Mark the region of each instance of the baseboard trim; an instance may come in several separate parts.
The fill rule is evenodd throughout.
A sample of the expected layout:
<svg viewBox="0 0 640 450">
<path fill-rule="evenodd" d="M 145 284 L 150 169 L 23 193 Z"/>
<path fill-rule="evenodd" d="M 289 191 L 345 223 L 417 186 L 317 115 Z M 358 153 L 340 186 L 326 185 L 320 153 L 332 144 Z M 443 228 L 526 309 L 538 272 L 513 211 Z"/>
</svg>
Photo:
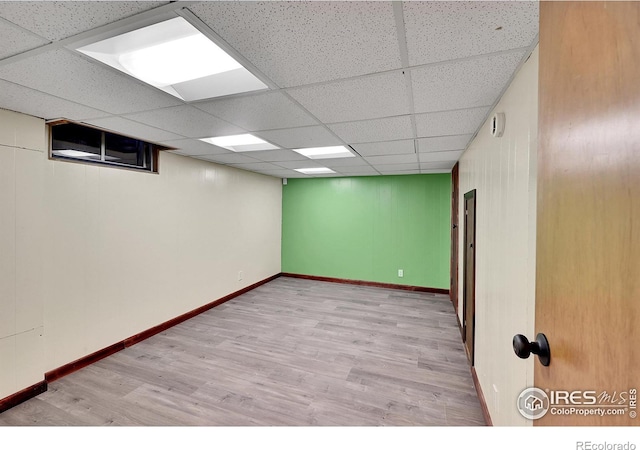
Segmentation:
<svg viewBox="0 0 640 450">
<path fill-rule="evenodd" d="M 176 325 L 222 304 L 236 297 L 252 290 L 281 276 L 281 274 L 279 273 L 239 290 L 225 296 L 219 299 L 176 317 L 165 322 L 128 338 L 123 341 L 126 348 L 138 343 L 154 335 L 164 331 Z"/>
<path fill-rule="evenodd" d="M 470 369 L 474 385 L 480 404 L 485 421 L 487 426 L 493 426 L 492 420 L 490 416 L 489 410 L 476 372 L 475 367 L 470 365 Z M 462 341 L 464 342 L 463 330 L 461 322 L 456 310 L 456 318 Z"/>
<path fill-rule="evenodd" d="M 449 295 L 449 290 L 447 289 L 434 288 L 418 286 L 414 286 L 394 284 L 368 281 L 347 279 L 300 274 L 290 273 L 281 273 L 281 276 L 319 281 L 366 286 L 384 288 L 432 293 Z"/>
<path fill-rule="evenodd" d="M 482 411 L 487 426 L 493 426 L 493 425 L 482 389 L 474 367 L 471 365 L 471 372 L 473 380 Z"/>
<path fill-rule="evenodd" d="M 104 348 L 64 365 L 45 373 L 45 380 L 49 383 L 57 380 L 67 375 L 83 368 L 124 349 L 124 341 L 119 342 Z"/>
<path fill-rule="evenodd" d="M 44 380 L 0 400 L 0 413 L 1 413 L 22 403 L 48 390 L 48 388 L 46 380 Z"/>
<path fill-rule="evenodd" d="M 279 273 L 223 297 L 200 307 L 136 334 L 116 343 L 57 368 L 50 371 L 45 374 L 45 382 L 52 382 L 83 368 L 126 348 L 134 345 L 191 318 L 222 304 L 236 297 L 254 289 L 281 276 Z"/>
</svg>

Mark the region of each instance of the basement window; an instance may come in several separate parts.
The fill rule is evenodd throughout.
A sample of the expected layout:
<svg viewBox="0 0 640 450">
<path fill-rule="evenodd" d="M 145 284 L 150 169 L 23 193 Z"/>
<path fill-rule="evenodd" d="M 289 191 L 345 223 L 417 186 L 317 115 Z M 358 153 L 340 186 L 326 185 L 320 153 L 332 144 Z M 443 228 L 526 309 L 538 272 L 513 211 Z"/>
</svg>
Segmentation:
<svg viewBox="0 0 640 450">
<path fill-rule="evenodd" d="M 157 173 L 157 166 L 158 152 L 169 148 L 130 137 L 87 126 L 65 121 L 61 121 L 50 124 L 51 136 L 51 158 L 70 161 L 113 166 Z"/>
</svg>

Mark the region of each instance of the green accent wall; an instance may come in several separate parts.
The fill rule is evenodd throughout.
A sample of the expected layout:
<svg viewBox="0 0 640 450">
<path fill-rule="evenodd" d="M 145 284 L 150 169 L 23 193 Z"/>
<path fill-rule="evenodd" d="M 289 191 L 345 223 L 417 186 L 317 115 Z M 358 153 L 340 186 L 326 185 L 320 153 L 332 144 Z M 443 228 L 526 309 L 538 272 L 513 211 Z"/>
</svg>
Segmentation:
<svg viewBox="0 0 640 450">
<path fill-rule="evenodd" d="M 283 187 L 282 272 L 446 289 L 449 288 L 450 258 L 451 174 L 425 174 L 390 176 L 334 178 L 290 179 Z M 398 269 L 404 270 L 404 277 L 398 277 Z"/>
</svg>

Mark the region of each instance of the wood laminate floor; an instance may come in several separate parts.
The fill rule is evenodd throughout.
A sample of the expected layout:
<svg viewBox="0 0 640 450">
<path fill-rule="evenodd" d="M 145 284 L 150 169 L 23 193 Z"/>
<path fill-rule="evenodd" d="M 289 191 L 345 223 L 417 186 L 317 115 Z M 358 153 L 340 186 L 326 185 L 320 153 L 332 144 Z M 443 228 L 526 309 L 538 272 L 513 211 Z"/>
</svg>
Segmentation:
<svg viewBox="0 0 640 450">
<path fill-rule="evenodd" d="M 411 425 L 485 425 L 465 355 L 452 305 L 447 296 L 281 277 L 149 339 L 50 384 L 47 392 L 0 414 L 0 425 L 90 425 L 182 425 L 224 426 L 311 425 L 344 426 Z"/>
</svg>

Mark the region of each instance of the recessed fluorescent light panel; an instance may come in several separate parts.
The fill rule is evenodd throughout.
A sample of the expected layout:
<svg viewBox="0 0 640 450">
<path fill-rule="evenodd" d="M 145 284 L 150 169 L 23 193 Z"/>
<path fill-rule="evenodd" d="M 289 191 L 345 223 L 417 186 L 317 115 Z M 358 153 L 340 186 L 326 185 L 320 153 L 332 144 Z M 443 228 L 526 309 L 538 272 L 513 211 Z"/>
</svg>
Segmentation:
<svg viewBox="0 0 640 450">
<path fill-rule="evenodd" d="M 294 151 L 298 153 L 311 159 L 343 158 L 346 157 L 355 157 L 355 155 L 348 150 L 345 146 L 331 146 L 329 147 L 322 147 L 310 148 L 294 149 Z"/>
<path fill-rule="evenodd" d="M 235 135 L 218 137 L 204 138 L 199 140 L 236 152 L 243 152 L 267 150 L 279 149 L 279 147 L 273 145 L 257 137 L 250 134 L 242 134 L 240 135 Z"/>
<path fill-rule="evenodd" d="M 297 171 L 301 173 L 310 175 L 321 174 L 327 174 L 334 173 L 336 172 L 328 168 L 320 167 L 322 168 L 310 168 L 294 169 Z"/>
<path fill-rule="evenodd" d="M 88 45 L 76 49 L 82 53 L 119 70 L 185 101 L 192 101 L 269 88 L 265 84 L 252 74 L 239 63 L 181 16 Z"/>
</svg>

